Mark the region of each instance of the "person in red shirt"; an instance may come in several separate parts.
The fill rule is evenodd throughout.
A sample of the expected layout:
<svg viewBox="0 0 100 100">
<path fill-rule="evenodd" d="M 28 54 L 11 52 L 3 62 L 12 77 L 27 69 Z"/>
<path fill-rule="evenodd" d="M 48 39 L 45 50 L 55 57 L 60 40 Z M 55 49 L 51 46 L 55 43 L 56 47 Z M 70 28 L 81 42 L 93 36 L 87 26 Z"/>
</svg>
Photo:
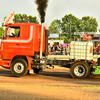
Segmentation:
<svg viewBox="0 0 100 100">
<path fill-rule="evenodd" d="M 100 55 L 100 44 L 98 44 L 96 50 L 97 54 Z"/>
</svg>

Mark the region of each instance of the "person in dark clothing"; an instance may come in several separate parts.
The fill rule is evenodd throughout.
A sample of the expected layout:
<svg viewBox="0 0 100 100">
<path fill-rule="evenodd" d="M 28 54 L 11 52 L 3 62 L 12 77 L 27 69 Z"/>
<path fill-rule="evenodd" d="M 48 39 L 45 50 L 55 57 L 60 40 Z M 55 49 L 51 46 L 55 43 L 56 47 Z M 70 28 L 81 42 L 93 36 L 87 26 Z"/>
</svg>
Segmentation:
<svg viewBox="0 0 100 100">
<path fill-rule="evenodd" d="M 55 54 L 55 50 L 56 52 L 55 48 L 56 48 L 54 44 L 51 48 L 52 53 Z"/>
<path fill-rule="evenodd" d="M 63 47 L 64 46 L 60 45 L 60 54 L 63 55 Z"/>
<path fill-rule="evenodd" d="M 56 51 L 56 55 L 60 55 L 60 48 L 58 44 L 55 49 Z"/>
</svg>

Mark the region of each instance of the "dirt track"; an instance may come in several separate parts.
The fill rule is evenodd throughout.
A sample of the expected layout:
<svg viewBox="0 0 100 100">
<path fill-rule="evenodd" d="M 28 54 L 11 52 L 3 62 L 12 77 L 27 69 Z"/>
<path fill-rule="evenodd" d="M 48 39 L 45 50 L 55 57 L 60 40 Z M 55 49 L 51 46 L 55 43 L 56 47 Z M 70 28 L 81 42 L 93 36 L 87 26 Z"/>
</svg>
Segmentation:
<svg viewBox="0 0 100 100">
<path fill-rule="evenodd" d="M 100 100 L 100 77 L 98 76 L 94 77 L 90 76 L 89 78 L 83 79 L 74 79 L 70 76 L 69 69 L 46 69 L 42 72 L 37 75 L 35 74 L 31 75 L 27 75 L 23 77 L 20 78 L 14 77 L 10 71 L 11 70 L 5 69 L 4 69 L 0 67 L 0 100 Z"/>
</svg>

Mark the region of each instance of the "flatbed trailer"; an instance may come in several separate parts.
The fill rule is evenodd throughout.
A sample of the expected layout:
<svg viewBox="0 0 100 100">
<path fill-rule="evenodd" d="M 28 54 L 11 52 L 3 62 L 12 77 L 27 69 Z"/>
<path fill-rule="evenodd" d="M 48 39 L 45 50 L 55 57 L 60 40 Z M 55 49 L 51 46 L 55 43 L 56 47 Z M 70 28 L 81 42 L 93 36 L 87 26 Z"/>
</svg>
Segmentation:
<svg viewBox="0 0 100 100">
<path fill-rule="evenodd" d="M 47 59 L 50 60 L 56 60 L 54 59 L 59 60 L 69 60 L 70 59 L 70 55 L 48 55 Z"/>
<path fill-rule="evenodd" d="M 51 67 L 55 65 L 62 66 L 60 67 L 70 68 L 70 72 L 72 77 L 75 78 L 85 78 L 89 76 L 91 74 L 96 74 L 94 75 L 100 74 L 100 55 L 94 54 L 96 55 L 93 55 L 93 51 L 91 53 L 91 49 L 93 50 L 93 46 L 92 42 L 88 41 L 90 42 L 81 42 L 77 43 L 76 40 L 74 44 L 74 41 L 72 45 L 74 47 L 75 43 L 79 45 L 80 46 L 81 46 L 81 48 L 76 45 L 76 47 L 74 48 L 72 48 L 72 51 L 74 51 L 74 53 L 72 52 L 71 55 L 48 55 L 47 60 L 47 65 L 50 65 Z M 84 45 L 83 44 L 85 43 L 84 47 L 83 45 L 84 50 L 82 52 L 82 47 L 80 44 Z M 78 51 L 79 50 L 81 51 Z"/>
<path fill-rule="evenodd" d="M 64 60 L 69 61 L 70 59 L 70 55 L 48 55 L 47 59 L 50 60 L 62 60 L 63 61 Z M 100 56 L 100 55 L 93 55 L 93 61 L 97 62 L 97 60 Z"/>
</svg>

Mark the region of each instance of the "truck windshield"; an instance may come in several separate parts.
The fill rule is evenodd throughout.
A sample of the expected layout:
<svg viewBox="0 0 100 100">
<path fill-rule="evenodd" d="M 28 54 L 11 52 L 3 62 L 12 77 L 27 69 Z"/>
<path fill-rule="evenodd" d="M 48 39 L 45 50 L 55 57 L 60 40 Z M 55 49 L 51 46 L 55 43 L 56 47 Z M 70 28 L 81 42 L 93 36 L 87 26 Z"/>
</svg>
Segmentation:
<svg viewBox="0 0 100 100">
<path fill-rule="evenodd" d="M 8 27 L 6 34 L 6 37 L 19 37 L 20 35 L 20 27 Z"/>
</svg>

